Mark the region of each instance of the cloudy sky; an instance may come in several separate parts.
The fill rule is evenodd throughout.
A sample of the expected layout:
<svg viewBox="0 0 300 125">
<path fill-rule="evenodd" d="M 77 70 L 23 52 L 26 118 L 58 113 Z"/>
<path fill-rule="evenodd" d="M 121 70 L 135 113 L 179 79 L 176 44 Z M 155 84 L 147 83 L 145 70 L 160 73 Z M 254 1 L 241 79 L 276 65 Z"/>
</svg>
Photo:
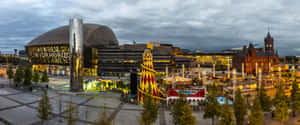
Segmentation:
<svg viewBox="0 0 300 125">
<path fill-rule="evenodd" d="M 24 49 L 24 46 L 34 38 L 49 30 L 63 25 L 67 25 L 69 18 L 75 17 L 79 17 L 83 18 L 85 23 L 93 23 L 106 25 L 112 28 L 121 44 L 130 43 L 134 40 L 138 42 L 159 41 L 170 43 L 183 48 L 192 49 L 198 48 L 203 51 L 220 50 L 234 48 L 239 48 L 252 42 L 262 48 L 264 39 L 270 26 L 270 31 L 275 40 L 275 46 L 279 51 L 280 56 L 291 55 L 300 55 L 300 0 L 186 0 L 186 3 L 181 0 L 0 0 L 0 50 L 4 52 L 13 50 L 13 48 Z"/>
</svg>

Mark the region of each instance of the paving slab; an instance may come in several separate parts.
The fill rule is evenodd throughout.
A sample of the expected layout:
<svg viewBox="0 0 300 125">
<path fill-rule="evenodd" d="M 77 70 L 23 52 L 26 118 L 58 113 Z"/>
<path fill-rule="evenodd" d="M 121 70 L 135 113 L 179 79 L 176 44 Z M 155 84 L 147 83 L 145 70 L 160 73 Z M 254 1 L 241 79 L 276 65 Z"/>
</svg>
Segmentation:
<svg viewBox="0 0 300 125">
<path fill-rule="evenodd" d="M 72 100 L 73 103 L 78 104 L 82 103 L 86 101 L 87 101 L 88 98 L 86 97 L 76 96 L 72 96 Z M 71 96 L 69 95 L 61 95 L 61 99 L 65 102 L 69 102 L 71 98 L 70 99 Z M 58 96 L 53 99 L 59 100 L 60 97 Z"/>
<path fill-rule="evenodd" d="M 134 104 L 125 103 L 123 106 L 122 110 L 143 110 L 143 106 L 142 105 L 138 105 Z"/>
<path fill-rule="evenodd" d="M 103 112 L 104 110 L 104 108 L 96 108 L 85 106 L 79 106 L 79 118 L 82 120 L 90 121 L 91 122 L 95 122 Z M 105 109 L 106 115 L 109 117 L 112 113 L 113 111 L 114 113 L 115 109 Z M 66 116 L 67 114 L 68 113 L 64 113 L 63 116 Z"/>
<path fill-rule="evenodd" d="M 0 109 L 2 109 L 14 106 L 21 105 L 15 102 L 10 100 L 3 97 L 0 97 Z"/>
<path fill-rule="evenodd" d="M 7 79 L 0 78 L 0 84 L 9 84 L 9 80 Z"/>
<path fill-rule="evenodd" d="M 0 95 L 3 95 L 16 94 L 21 92 L 12 88 L 1 88 L 0 91 Z"/>
<path fill-rule="evenodd" d="M 106 91 L 105 92 L 101 92 L 100 91 L 99 96 L 106 97 L 116 98 L 120 98 L 121 94 L 116 92 Z"/>
<path fill-rule="evenodd" d="M 44 123 L 44 125 L 67 125 L 67 121 L 66 121 L 62 118 L 56 117 L 53 119 L 49 120 Z M 76 125 L 90 125 L 92 124 L 81 122 L 82 121 L 78 121 L 77 123 L 76 121 Z"/>
<path fill-rule="evenodd" d="M 54 91 L 50 90 L 47 90 L 47 94 L 49 98 L 50 97 L 51 99 L 51 97 L 55 97 L 59 95 Z M 43 93 L 45 93 L 41 90 L 36 90 L 38 91 L 32 93 L 35 95 L 42 96 Z"/>
<path fill-rule="evenodd" d="M 115 125 L 139 125 L 139 118 L 141 117 L 140 115 L 141 111 L 134 111 L 120 110 L 116 117 L 113 121 Z M 159 114 L 158 117 L 156 121 L 153 125 L 159 125 Z"/>
<path fill-rule="evenodd" d="M 207 125 L 213 124 L 211 122 L 211 119 L 204 119 L 203 116 L 204 112 L 195 112 L 191 113 L 194 114 L 192 115 L 196 117 L 196 125 L 201 125 L 206 124 L 204 125 L 208 124 Z"/>
<path fill-rule="evenodd" d="M 37 116 L 37 111 L 33 109 L 26 106 L 22 106 L 22 107 L 15 108 L 7 110 L 1 111 L 0 113 L 0 117 L 15 125 L 29 125 L 38 121 L 39 121 L 39 118 Z"/>
<path fill-rule="evenodd" d="M 41 97 L 28 93 L 22 93 L 20 94 L 7 96 L 8 98 L 24 103 L 29 103 L 40 100 L 41 98 Z"/>
<path fill-rule="evenodd" d="M 85 105 L 97 106 L 102 107 L 103 107 L 105 103 L 106 107 L 111 108 L 117 108 L 121 102 L 119 102 L 121 101 L 117 99 L 103 98 L 95 98 L 91 100 L 86 103 Z"/>
<path fill-rule="evenodd" d="M 50 104 L 52 105 L 53 113 L 58 114 L 59 112 L 59 104 L 58 100 L 50 99 Z M 62 102 L 61 104 L 62 108 L 61 106 L 61 112 L 65 111 L 67 108 L 66 109 L 67 103 Z M 38 108 L 39 102 L 35 102 L 37 103 L 35 103 L 29 105 L 35 108 Z"/>
<path fill-rule="evenodd" d="M 199 111 L 191 113 L 194 114 L 192 115 L 196 117 L 196 125 L 210 125 L 211 123 L 211 119 L 204 119 L 203 116 L 203 112 L 197 112 Z M 170 111 L 165 111 L 165 117 L 167 125 L 173 125 L 173 119 L 170 113 Z"/>
<path fill-rule="evenodd" d="M 166 121 L 165 119 L 167 125 L 173 125 L 173 119 L 170 113 L 170 111 L 165 111 L 165 117 Z"/>
</svg>

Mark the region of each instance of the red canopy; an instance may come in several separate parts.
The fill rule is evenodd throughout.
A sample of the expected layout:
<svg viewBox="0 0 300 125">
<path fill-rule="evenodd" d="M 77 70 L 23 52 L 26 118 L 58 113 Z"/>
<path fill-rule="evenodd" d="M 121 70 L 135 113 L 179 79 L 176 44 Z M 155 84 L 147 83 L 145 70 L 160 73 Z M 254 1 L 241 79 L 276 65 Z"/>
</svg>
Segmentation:
<svg viewBox="0 0 300 125">
<path fill-rule="evenodd" d="M 183 91 L 183 92 L 186 96 L 187 97 L 204 97 L 205 95 L 205 89 L 174 89 L 170 88 L 169 90 L 168 88 L 168 94 L 169 98 L 171 96 L 179 96 L 179 92 L 182 91 Z"/>
</svg>

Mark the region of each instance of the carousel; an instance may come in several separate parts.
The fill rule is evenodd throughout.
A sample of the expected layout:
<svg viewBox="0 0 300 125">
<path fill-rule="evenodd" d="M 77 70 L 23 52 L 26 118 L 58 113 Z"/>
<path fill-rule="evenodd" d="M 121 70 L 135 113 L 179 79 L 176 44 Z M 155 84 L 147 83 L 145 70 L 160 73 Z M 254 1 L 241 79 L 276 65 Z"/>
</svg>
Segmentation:
<svg viewBox="0 0 300 125">
<path fill-rule="evenodd" d="M 172 76 L 174 77 L 170 77 L 163 79 L 167 82 L 165 82 L 168 87 L 172 87 L 176 86 L 176 88 L 184 88 L 188 85 L 192 85 L 192 79 L 190 78 L 186 78 L 179 76 Z"/>
</svg>

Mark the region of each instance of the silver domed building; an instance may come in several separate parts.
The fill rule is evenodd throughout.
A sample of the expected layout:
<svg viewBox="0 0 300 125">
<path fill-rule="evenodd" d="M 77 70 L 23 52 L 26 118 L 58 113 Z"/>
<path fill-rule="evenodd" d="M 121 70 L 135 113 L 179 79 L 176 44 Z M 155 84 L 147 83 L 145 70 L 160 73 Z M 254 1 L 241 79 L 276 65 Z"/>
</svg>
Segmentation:
<svg viewBox="0 0 300 125">
<path fill-rule="evenodd" d="M 33 64 L 33 68 L 42 71 L 47 70 L 49 74 L 64 75 L 68 75 L 70 70 L 69 65 L 70 61 L 69 46 L 69 25 L 63 26 L 49 31 L 41 35 L 34 39 L 26 45 L 26 50 L 29 57 L 29 61 Z M 91 24 L 83 24 L 84 44 L 84 69 L 85 75 L 97 75 L 97 62 L 98 64 L 97 55 L 97 49 L 106 48 L 118 48 L 119 46 L 118 40 L 112 30 L 108 27 L 103 25 Z"/>
</svg>

